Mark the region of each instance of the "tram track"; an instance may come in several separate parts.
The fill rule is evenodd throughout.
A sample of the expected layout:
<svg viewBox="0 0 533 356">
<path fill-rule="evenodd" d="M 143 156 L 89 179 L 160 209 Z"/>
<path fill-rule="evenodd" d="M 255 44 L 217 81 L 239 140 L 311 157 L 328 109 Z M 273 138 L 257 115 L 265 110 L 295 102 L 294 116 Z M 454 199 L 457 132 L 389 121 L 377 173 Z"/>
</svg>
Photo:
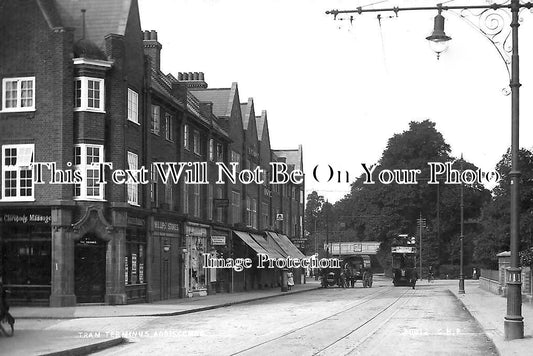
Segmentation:
<svg viewBox="0 0 533 356">
<path fill-rule="evenodd" d="M 349 312 L 355 308 L 374 300 L 374 297 L 379 296 L 385 296 L 394 291 L 396 287 L 385 287 L 388 288 L 384 291 L 380 290 L 375 293 L 370 294 L 359 300 L 356 303 L 352 304 L 348 307 L 327 316 L 304 325 L 290 330 L 282 334 L 236 352 L 230 354 L 231 356 L 238 355 L 242 354 L 246 352 L 251 351 L 260 347 L 268 344 L 282 339 L 294 333 L 314 326 L 322 322 L 328 321 L 337 316 L 343 313 Z M 393 304 L 408 292 L 404 292 L 397 300 L 391 304 Z M 322 351 L 320 349 L 316 354 Z M 324 350 L 330 346 L 327 346 Z M 347 334 L 345 337 L 349 335 Z M 334 343 L 330 344 L 333 345 Z"/>
<path fill-rule="evenodd" d="M 313 352 L 313 356 L 320 355 L 324 352 L 329 349 L 333 346 L 344 340 L 357 331 L 368 325 L 377 318 L 391 308 L 401 300 L 406 294 L 410 293 L 409 298 L 403 300 L 405 305 L 411 298 L 415 291 L 407 290 L 390 303 L 384 308 L 362 323 L 361 323 L 355 328 L 324 347 L 314 353 Z M 371 336 L 376 332 L 396 314 L 396 313 L 402 309 L 398 309 L 395 311 L 382 322 L 372 332 L 368 334 L 346 353 L 345 352 L 344 356 L 350 355 L 356 348 L 367 340 Z"/>
</svg>

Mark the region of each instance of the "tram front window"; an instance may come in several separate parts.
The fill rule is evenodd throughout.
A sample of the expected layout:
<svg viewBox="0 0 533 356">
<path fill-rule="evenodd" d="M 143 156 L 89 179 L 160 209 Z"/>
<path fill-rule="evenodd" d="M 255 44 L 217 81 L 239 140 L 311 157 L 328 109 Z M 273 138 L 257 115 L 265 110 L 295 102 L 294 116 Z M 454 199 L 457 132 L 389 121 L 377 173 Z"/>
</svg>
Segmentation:
<svg viewBox="0 0 533 356">
<path fill-rule="evenodd" d="M 413 255 L 401 254 L 394 254 L 392 257 L 392 268 L 399 269 L 411 268 L 415 267 L 415 256 Z"/>
</svg>

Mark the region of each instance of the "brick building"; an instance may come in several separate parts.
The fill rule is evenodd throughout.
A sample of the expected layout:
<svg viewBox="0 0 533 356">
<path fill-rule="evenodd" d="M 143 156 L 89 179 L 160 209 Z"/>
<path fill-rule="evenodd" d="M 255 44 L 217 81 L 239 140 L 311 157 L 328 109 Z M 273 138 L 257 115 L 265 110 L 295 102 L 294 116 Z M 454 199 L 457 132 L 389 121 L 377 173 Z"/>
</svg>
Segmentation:
<svg viewBox="0 0 533 356">
<path fill-rule="evenodd" d="M 274 256 L 298 255 L 289 240 L 302 238 L 303 185 L 282 185 L 275 188 L 254 184 L 216 184 L 217 163 L 239 162 L 240 167 L 268 166 L 271 161 L 287 162 L 291 169 L 302 169 L 301 151 L 273 151 L 270 147 L 266 111 L 256 117 L 252 99 L 241 105 L 236 82 L 226 89 L 209 89 L 202 73 L 180 73 L 175 77 L 160 71 L 161 50 L 156 31 L 142 31 L 137 2 L 133 0 L 26 0 L 12 1 L 0 0 L 0 90 L 1 95 L 0 128 L 1 164 L 0 228 L 1 274 L 4 282 L 13 292 L 13 301 L 65 306 L 87 302 L 121 304 L 219 292 L 244 290 L 277 285 L 279 271 L 260 272 L 204 269 L 202 263 L 202 253 L 228 257 L 251 256 L 260 249 Z M 184 180 L 163 182 L 152 168 L 154 162 L 190 162 L 191 177 L 205 180 L 207 184 L 186 184 Z M 126 174 L 114 176 L 118 169 L 134 171 L 149 168 L 134 176 L 147 182 L 131 180 Z M 103 175 L 94 164 L 111 163 Z"/>
</svg>

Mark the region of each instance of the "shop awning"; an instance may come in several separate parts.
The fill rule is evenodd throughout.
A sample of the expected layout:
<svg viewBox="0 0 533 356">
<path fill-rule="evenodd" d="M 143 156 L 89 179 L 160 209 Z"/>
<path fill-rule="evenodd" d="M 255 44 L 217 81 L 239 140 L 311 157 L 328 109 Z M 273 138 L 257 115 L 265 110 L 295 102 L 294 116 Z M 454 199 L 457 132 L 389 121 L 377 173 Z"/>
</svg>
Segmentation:
<svg viewBox="0 0 533 356">
<path fill-rule="evenodd" d="M 274 243 L 271 243 L 266 239 L 262 236 L 257 234 L 250 234 L 258 244 L 260 244 L 268 253 L 268 257 L 271 258 L 278 259 L 282 259 L 287 256 L 285 255 L 277 249 Z"/>
<path fill-rule="evenodd" d="M 297 247 L 289 240 L 287 236 L 280 234 L 279 234 L 272 232 L 267 232 L 268 236 L 270 236 L 275 243 L 285 252 L 285 254 L 293 258 L 297 258 L 301 259 L 305 257 Z"/>
<path fill-rule="evenodd" d="M 258 253 L 267 254 L 268 256 L 268 251 L 260 245 L 253 239 L 249 233 L 244 232 L 240 231 L 235 231 L 234 229 L 234 233 L 251 248 Z"/>
</svg>

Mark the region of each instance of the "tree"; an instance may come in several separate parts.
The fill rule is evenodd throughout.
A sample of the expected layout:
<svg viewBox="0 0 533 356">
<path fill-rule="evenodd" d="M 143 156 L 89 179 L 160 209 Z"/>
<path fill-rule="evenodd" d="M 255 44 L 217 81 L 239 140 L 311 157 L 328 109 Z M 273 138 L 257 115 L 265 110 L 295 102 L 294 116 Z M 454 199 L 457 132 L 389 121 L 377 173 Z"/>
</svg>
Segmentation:
<svg viewBox="0 0 533 356">
<path fill-rule="evenodd" d="M 509 149 L 496 166 L 496 170 L 501 176 L 499 183 L 493 190 L 493 198 L 483 206 L 482 218 L 479 223 L 481 229 L 474 237 L 474 257 L 483 267 L 496 268 L 497 264 L 497 253 L 509 250 L 510 244 L 510 187 L 511 155 Z M 531 226 L 533 226 L 533 152 L 522 148 L 519 152 L 519 159 L 518 166 L 521 173 L 520 182 L 520 227 L 519 232 L 521 239 L 521 250 L 533 247 L 533 232 Z"/>
<path fill-rule="evenodd" d="M 384 266 L 388 265 L 390 258 L 390 246 L 392 239 L 401 234 L 408 234 L 418 236 L 417 219 L 422 215 L 427 224 L 427 229 L 423 233 L 423 257 L 425 266 L 429 263 L 437 265 L 449 262 L 453 253 L 452 246 L 460 235 L 460 185 L 428 184 L 429 170 L 428 162 L 452 162 L 452 168 L 459 170 L 461 166 L 460 160 L 453 158 L 450 154 L 450 147 L 435 127 L 435 123 L 427 120 L 420 122 L 411 122 L 407 130 L 390 138 L 386 147 L 374 170 L 377 173 L 384 169 L 397 170 L 420 169 L 418 184 L 384 184 L 375 178 L 375 184 L 367 184 L 364 173 L 351 185 L 351 192 L 336 205 L 338 215 L 351 217 L 347 226 L 355 231 L 357 241 L 380 241 L 381 245 L 378 257 Z M 482 204 L 490 198 L 490 194 L 480 183 L 465 187 L 464 194 L 465 220 L 479 217 Z M 472 163 L 464 162 L 463 169 L 478 169 Z"/>
</svg>

